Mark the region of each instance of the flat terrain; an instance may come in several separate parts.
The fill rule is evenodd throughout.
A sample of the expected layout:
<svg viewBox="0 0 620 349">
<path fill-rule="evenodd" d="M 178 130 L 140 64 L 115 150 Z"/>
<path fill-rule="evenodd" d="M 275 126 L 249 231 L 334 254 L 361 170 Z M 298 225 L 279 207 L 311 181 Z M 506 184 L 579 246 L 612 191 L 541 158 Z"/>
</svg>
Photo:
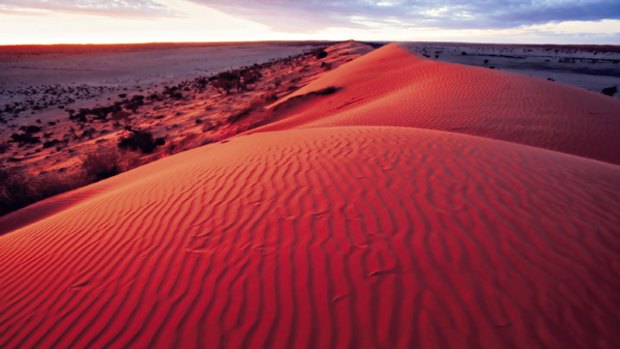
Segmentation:
<svg viewBox="0 0 620 349">
<path fill-rule="evenodd" d="M 147 164 L 122 174 L 46 200 L 0 218 L 5 235 L 0 236 L 0 348 L 41 347 L 330 348 L 618 348 L 620 315 L 620 165 L 620 100 L 571 86 L 490 69 L 442 62 L 415 56 L 393 43 L 372 51 L 359 43 L 346 43 L 325 49 L 338 66 L 326 71 L 315 57 L 298 58 L 317 72 L 302 86 L 233 122 L 240 134 Z"/>
<path fill-rule="evenodd" d="M 620 46 L 552 45 L 484 44 L 446 43 L 416 42 L 401 44 L 412 52 L 441 61 L 478 66 L 506 71 L 572 85 L 596 92 L 600 92 L 605 88 L 616 86 L 620 87 Z M 614 96 L 620 99 L 620 93 L 616 92 Z"/>
<path fill-rule="evenodd" d="M 113 98 L 122 93 L 150 91 L 201 75 L 209 75 L 244 66 L 299 54 L 316 47 L 321 43 L 243 43 L 239 44 L 151 44 L 129 45 L 63 45 L 41 46 L 0 46 L 0 114 L 4 119 L 16 114 L 21 124 L 49 115 L 43 111 L 58 113 L 57 107 L 74 108 L 105 102 L 109 96 Z"/>
</svg>

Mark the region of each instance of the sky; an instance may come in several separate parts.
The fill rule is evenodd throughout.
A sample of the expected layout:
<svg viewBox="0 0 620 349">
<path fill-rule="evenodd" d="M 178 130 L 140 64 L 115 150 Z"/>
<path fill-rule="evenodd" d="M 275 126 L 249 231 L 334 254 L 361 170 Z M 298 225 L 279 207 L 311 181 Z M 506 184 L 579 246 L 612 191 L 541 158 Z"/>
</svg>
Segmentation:
<svg viewBox="0 0 620 349">
<path fill-rule="evenodd" d="M 620 44 L 620 0 L 435 0 L 337 0 L 333 1 L 305 0 L 0 0 L 0 45 L 70 43 L 194 42 L 249 41 L 276 40 L 345 40 L 350 39 L 384 41 L 440 41 L 518 43 L 599 44 Z"/>
</svg>

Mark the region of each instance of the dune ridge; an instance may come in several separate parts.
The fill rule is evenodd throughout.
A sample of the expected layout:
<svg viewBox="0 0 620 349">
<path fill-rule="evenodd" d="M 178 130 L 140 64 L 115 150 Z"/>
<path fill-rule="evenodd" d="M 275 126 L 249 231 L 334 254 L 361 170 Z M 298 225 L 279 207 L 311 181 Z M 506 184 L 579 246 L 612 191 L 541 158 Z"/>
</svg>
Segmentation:
<svg viewBox="0 0 620 349">
<path fill-rule="evenodd" d="M 343 87 L 338 93 L 295 109 L 281 121 L 264 127 L 260 131 L 301 127 L 375 125 L 386 125 L 434 129 L 469 134 L 534 146 L 620 164 L 620 139 L 617 135 L 620 129 L 620 100 L 567 85 L 489 69 L 439 62 L 415 56 L 393 43 L 366 55 L 323 76 L 293 94 L 289 98 L 320 90 L 330 86 Z"/>
<path fill-rule="evenodd" d="M 334 105 L 348 103 L 347 93 L 363 87 L 363 76 L 346 75 L 381 57 L 387 65 L 397 48 L 388 46 L 347 64 L 309 85 L 299 96 L 330 83 L 343 88 L 335 94 L 312 99 L 298 108 L 289 108 L 290 116 L 247 135 L 180 153 L 69 194 L 82 199 L 0 237 L 0 347 L 85 347 L 342 348 L 532 347 L 613 348 L 620 346 L 616 325 L 620 319 L 620 234 L 620 166 L 599 160 L 609 153 L 598 153 L 602 144 L 614 144 L 615 139 L 601 139 L 591 149 L 576 143 L 567 153 L 523 144 L 540 139 L 521 132 L 525 142 L 466 134 L 481 130 L 474 124 L 467 132 L 411 127 L 416 122 L 396 97 L 414 90 L 385 83 L 369 101 L 384 105 L 385 113 L 375 119 L 361 107 L 337 114 Z M 605 137 L 608 133 L 593 125 L 583 130 Z M 542 97 L 566 92 L 563 86 L 549 86 L 553 90 Z M 322 117 L 312 114 L 314 109 L 326 112 Z M 464 73 L 485 75 L 480 69 Z M 40 205 L 54 203 L 55 197 Z"/>
</svg>

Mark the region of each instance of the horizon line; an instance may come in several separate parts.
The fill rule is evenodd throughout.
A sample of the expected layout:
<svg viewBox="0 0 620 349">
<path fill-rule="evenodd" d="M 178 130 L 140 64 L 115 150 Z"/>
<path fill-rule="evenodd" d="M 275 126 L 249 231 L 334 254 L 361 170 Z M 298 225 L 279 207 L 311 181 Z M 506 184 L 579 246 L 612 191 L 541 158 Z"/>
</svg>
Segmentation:
<svg viewBox="0 0 620 349">
<path fill-rule="evenodd" d="M 516 42 L 507 43 L 497 42 L 454 41 L 430 40 L 358 40 L 354 39 L 342 40 L 319 39 L 305 40 L 292 40 L 282 39 L 280 40 L 247 40 L 215 41 L 156 41 L 134 42 L 66 42 L 44 43 L 22 43 L 4 44 L 0 43 L 0 48 L 13 47 L 26 47 L 39 46 L 43 47 L 60 46 L 119 46 L 142 45 L 195 45 L 218 44 L 240 44 L 263 43 L 335 43 L 351 41 L 366 43 L 432 43 L 455 44 L 488 45 L 515 45 L 538 46 L 571 46 L 575 47 L 582 46 L 590 46 L 603 47 L 607 46 L 616 47 L 620 47 L 620 44 L 612 43 L 573 43 L 569 44 L 563 43 L 554 43 L 550 42 L 546 43 Z"/>
</svg>

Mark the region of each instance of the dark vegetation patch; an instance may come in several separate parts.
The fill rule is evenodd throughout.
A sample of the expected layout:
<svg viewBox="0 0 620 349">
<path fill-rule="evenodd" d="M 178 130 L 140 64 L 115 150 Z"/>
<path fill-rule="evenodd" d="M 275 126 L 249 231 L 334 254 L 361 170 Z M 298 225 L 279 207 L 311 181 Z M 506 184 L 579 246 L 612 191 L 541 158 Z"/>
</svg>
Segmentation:
<svg viewBox="0 0 620 349">
<path fill-rule="evenodd" d="M 260 71 L 260 65 L 254 65 L 254 66 L 223 72 L 216 75 L 210 78 L 211 84 L 212 86 L 222 93 L 222 89 L 228 96 L 234 89 L 238 92 L 244 90 L 248 90 L 251 85 L 257 82 L 262 78 L 262 74 Z"/>
<path fill-rule="evenodd" d="M 321 49 L 316 51 L 315 57 L 318 59 L 322 59 L 327 57 L 328 55 L 328 54 L 325 50 Z"/>
<path fill-rule="evenodd" d="M 47 149 L 48 148 L 64 145 L 65 146 L 67 145 L 67 141 L 63 141 L 56 139 L 51 139 L 53 140 L 45 141 L 43 144 L 43 148 Z"/>
<path fill-rule="evenodd" d="M 121 155 L 116 149 L 100 147 L 95 151 L 85 156 L 82 163 L 82 173 L 88 181 L 95 182 L 108 178 L 123 172 L 124 168 L 121 164 Z"/>
<path fill-rule="evenodd" d="M 156 148 L 165 144 L 165 138 L 155 138 L 151 132 L 132 128 L 127 128 L 128 135 L 120 138 L 118 145 L 119 148 L 127 150 L 138 151 L 142 152 L 144 154 L 148 154 L 153 152 Z"/>
<path fill-rule="evenodd" d="M 8 169 L 0 168 L 0 216 L 44 199 L 78 187 L 86 184 L 80 176 L 71 177 L 56 173 L 39 174 L 38 176 L 34 176 L 16 168 Z"/>
<path fill-rule="evenodd" d="M 602 91 L 602 93 L 608 96 L 612 96 L 616 94 L 618 90 L 617 86 L 613 86 L 611 87 L 603 88 Z"/>
</svg>

